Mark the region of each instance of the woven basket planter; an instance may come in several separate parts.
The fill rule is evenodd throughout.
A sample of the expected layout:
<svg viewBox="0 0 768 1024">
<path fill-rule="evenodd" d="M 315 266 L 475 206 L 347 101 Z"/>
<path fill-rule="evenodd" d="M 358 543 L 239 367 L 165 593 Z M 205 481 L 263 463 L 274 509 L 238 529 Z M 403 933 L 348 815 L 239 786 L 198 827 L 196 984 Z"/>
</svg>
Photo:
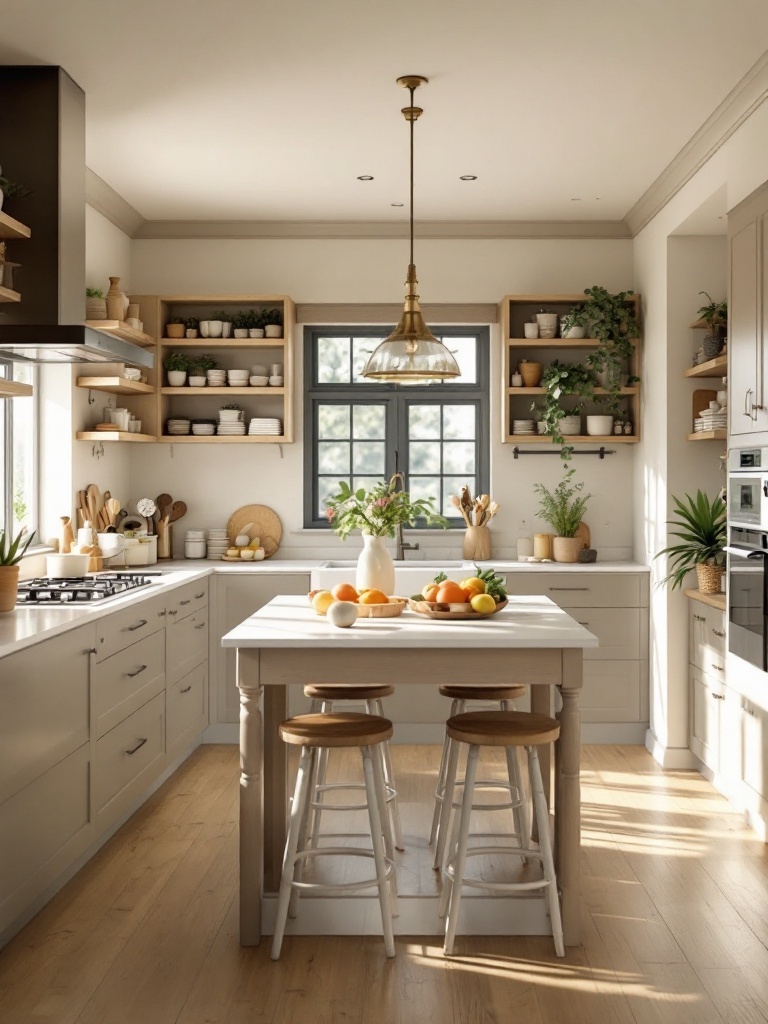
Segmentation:
<svg viewBox="0 0 768 1024">
<path fill-rule="evenodd" d="M 721 565 L 717 565 L 706 563 L 700 563 L 696 565 L 696 571 L 698 583 L 698 588 L 701 593 L 720 593 L 720 581 L 725 572 L 725 567 Z"/>
</svg>

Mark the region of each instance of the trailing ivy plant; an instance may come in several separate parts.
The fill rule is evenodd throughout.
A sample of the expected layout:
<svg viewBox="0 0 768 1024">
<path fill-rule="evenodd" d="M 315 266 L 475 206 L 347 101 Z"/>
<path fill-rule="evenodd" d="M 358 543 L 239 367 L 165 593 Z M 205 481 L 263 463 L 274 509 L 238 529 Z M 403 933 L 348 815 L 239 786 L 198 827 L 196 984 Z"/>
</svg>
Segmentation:
<svg viewBox="0 0 768 1024">
<path fill-rule="evenodd" d="M 598 347 L 586 358 L 594 374 L 602 373 L 606 374 L 607 410 L 613 414 L 620 414 L 622 409 L 620 400 L 622 381 L 626 366 L 634 351 L 633 340 L 639 336 L 639 325 L 631 301 L 632 293 L 625 291 L 611 293 L 601 286 L 593 286 L 584 290 L 587 298 L 571 314 L 572 323 L 587 327 L 590 337 L 598 341 Z M 627 384 L 635 383 L 638 378 L 629 375 Z"/>
<path fill-rule="evenodd" d="M 582 412 L 587 402 L 594 399 L 595 378 L 592 369 L 581 363 L 562 363 L 556 360 L 542 373 L 541 385 L 545 390 L 544 404 L 541 409 L 535 401 L 530 408 L 535 412 L 541 412 L 541 420 L 545 425 L 545 433 L 551 437 L 554 444 L 561 444 L 561 457 L 565 461 L 570 460 L 574 448 L 567 444 L 560 430 L 560 421 L 564 416 Z M 567 410 L 562 407 L 561 400 L 565 396 L 576 396 L 578 400 L 572 408 Z"/>
</svg>

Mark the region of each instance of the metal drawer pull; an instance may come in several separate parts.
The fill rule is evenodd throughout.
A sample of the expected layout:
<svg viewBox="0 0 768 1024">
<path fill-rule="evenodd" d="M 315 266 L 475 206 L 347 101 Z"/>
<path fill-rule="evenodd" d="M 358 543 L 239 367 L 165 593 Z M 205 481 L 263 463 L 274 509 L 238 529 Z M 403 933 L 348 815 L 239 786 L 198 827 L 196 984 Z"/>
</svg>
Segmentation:
<svg viewBox="0 0 768 1024">
<path fill-rule="evenodd" d="M 158 611 L 158 617 L 162 617 L 166 616 L 167 613 L 165 609 Z"/>
<path fill-rule="evenodd" d="M 133 678 L 137 676 L 147 669 L 147 665 L 141 665 L 135 672 L 129 673 L 124 674 L 129 678 Z"/>
<path fill-rule="evenodd" d="M 125 753 L 130 756 L 137 752 L 142 746 L 148 742 L 148 738 L 141 738 L 135 747 L 129 750 L 126 750 Z"/>
<path fill-rule="evenodd" d="M 187 600 L 180 601 L 180 606 L 185 606 L 191 603 L 191 599 L 187 599 Z"/>
<path fill-rule="evenodd" d="M 711 667 L 718 671 L 724 671 L 724 667 L 723 665 L 719 665 L 716 663 L 711 663 Z"/>
<path fill-rule="evenodd" d="M 725 696 L 721 694 L 715 693 L 713 691 L 712 695 L 714 699 L 720 700 L 724 700 Z"/>
<path fill-rule="evenodd" d="M 189 692 L 192 688 L 191 683 L 189 686 L 185 688 L 180 690 L 180 693 L 184 693 Z"/>
<path fill-rule="evenodd" d="M 178 611 L 176 610 L 172 610 L 167 612 L 169 616 L 174 616 L 178 614 Z"/>
<path fill-rule="evenodd" d="M 205 596 L 205 592 L 200 592 L 202 593 L 196 594 L 194 595 L 197 600 L 201 599 Z"/>
<path fill-rule="evenodd" d="M 205 628 L 206 623 L 204 622 L 197 625 L 194 628 L 197 630 L 204 628 Z"/>
<path fill-rule="evenodd" d="M 590 588 L 586 587 L 555 587 L 551 586 L 547 589 L 552 592 L 557 591 L 589 592 Z"/>
<path fill-rule="evenodd" d="M 144 619 L 139 621 L 136 625 L 128 627 L 124 627 L 124 631 L 134 631 L 141 628 L 147 624 L 147 620 Z"/>
<path fill-rule="evenodd" d="M 713 628 L 712 632 L 713 631 L 714 635 L 721 638 L 725 636 L 725 632 Z"/>
<path fill-rule="evenodd" d="M 577 620 L 579 624 L 585 627 L 589 626 L 589 622 L 587 621 L 585 621 Z"/>
<path fill-rule="evenodd" d="M 87 655 L 89 654 L 93 654 L 97 653 L 97 648 L 93 647 L 94 648 L 90 648 L 84 649 L 83 654 Z"/>
<path fill-rule="evenodd" d="M 699 622 L 704 622 L 706 621 L 705 617 L 694 613 L 693 616 L 694 619 Z"/>
</svg>

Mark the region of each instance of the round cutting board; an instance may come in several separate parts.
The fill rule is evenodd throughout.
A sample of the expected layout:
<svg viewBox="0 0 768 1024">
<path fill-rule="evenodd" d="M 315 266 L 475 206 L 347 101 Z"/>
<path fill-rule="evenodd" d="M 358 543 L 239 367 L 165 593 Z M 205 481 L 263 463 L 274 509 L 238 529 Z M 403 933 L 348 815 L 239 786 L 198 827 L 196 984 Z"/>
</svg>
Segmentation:
<svg viewBox="0 0 768 1024">
<path fill-rule="evenodd" d="M 278 549 L 282 534 L 282 527 L 278 516 L 272 509 L 263 505 L 253 504 L 241 507 L 232 514 L 227 524 L 227 532 L 230 543 L 234 543 L 236 537 L 245 531 L 251 539 L 258 537 L 265 551 L 265 558 L 271 557 Z"/>
</svg>

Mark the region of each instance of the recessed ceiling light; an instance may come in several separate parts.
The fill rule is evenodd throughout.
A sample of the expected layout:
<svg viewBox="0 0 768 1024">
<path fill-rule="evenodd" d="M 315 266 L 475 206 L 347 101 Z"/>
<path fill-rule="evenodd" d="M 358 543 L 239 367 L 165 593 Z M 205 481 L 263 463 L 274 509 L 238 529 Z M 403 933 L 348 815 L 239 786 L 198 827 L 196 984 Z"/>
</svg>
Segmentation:
<svg viewBox="0 0 768 1024">
<path fill-rule="evenodd" d="M 398 202 L 391 203 L 391 206 L 394 207 L 403 207 L 404 205 L 403 203 L 399 202 Z"/>
<path fill-rule="evenodd" d="M 374 180 L 373 176 L 371 175 L 361 175 L 357 177 L 357 180 L 362 181 L 370 181 Z"/>
<path fill-rule="evenodd" d="M 465 181 L 472 181 L 477 180 L 477 175 L 468 174 L 460 176 L 460 180 Z"/>
</svg>

